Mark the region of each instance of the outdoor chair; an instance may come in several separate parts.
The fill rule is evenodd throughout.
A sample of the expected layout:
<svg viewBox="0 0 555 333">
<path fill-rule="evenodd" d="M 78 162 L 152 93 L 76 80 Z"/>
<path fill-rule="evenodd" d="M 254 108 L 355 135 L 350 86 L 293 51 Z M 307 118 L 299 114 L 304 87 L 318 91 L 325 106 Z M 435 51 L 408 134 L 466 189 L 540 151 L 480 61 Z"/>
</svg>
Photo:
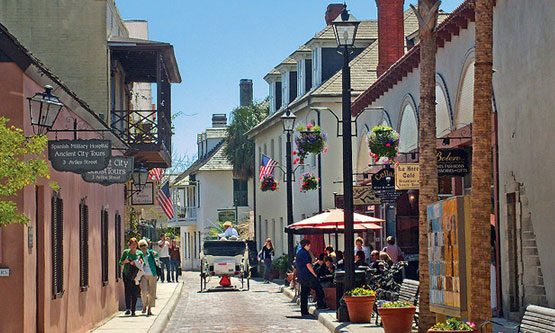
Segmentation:
<svg viewBox="0 0 555 333">
<path fill-rule="evenodd" d="M 518 332 L 529 333 L 550 333 L 555 332 L 555 309 L 534 305 L 529 305 L 527 306 L 520 324 L 513 326 L 508 326 L 502 323 L 497 322 L 493 320 L 483 323 L 482 326 L 492 323 L 499 325 L 505 328 L 514 329 L 518 329 Z"/>
</svg>

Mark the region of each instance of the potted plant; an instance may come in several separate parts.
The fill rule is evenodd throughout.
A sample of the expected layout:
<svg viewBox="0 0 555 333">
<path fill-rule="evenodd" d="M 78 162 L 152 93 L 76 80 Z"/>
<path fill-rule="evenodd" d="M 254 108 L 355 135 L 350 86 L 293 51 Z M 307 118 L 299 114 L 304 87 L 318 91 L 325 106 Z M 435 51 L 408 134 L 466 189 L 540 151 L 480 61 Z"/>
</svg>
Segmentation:
<svg viewBox="0 0 555 333">
<path fill-rule="evenodd" d="M 265 192 L 266 191 L 274 191 L 278 190 L 279 186 L 279 183 L 275 179 L 273 175 L 267 175 L 265 176 L 264 176 L 260 183 L 260 187 L 261 191 Z"/>
<path fill-rule="evenodd" d="M 301 186 L 300 191 L 306 193 L 307 191 L 314 190 L 318 189 L 319 184 L 319 180 L 316 176 L 311 173 L 308 172 L 303 174 L 301 180 L 300 178 L 300 182 Z"/>
<path fill-rule="evenodd" d="M 297 149 L 296 153 L 301 162 L 302 163 L 308 154 L 311 153 L 317 155 L 323 152 L 325 152 L 327 143 L 327 138 L 325 133 L 321 132 L 321 128 L 316 125 L 309 124 L 306 126 L 299 126 L 297 129 L 300 133 L 295 139 Z"/>
<path fill-rule="evenodd" d="M 271 265 L 272 271 L 273 272 L 277 273 L 276 276 L 284 280 L 288 265 L 288 259 L 287 255 L 283 255 L 273 260 Z"/>
<path fill-rule="evenodd" d="M 370 152 L 370 156 L 374 158 L 374 163 L 378 162 L 380 158 L 384 157 L 388 159 L 389 163 L 393 163 L 395 158 L 398 154 L 399 142 L 399 134 L 392 128 L 387 126 L 383 126 L 379 125 L 374 127 L 367 137 L 367 141 Z"/>
<path fill-rule="evenodd" d="M 344 299 L 346 303 L 350 320 L 353 323 L 370 323 L 373 309 L 373 305 L 376 298 L 376 294 L 373 290 L 366 288 L 360 288 L 355 288 L 346 292 L 344 296 Z"/>
<path fill-rule="evenodd" d="M 446 322 L 442 323 L 437 323 L 428 330 L 428 333 L 451 332 L 458 332 L 462 331 L 471 332 L 478 332 L 477 325 L 472 322 L 466 322 L 460 321 L 455 318 L 451 318 L 446 320 Z"/>
<path fill-rule="evenodd" d="M 396 301 L 394 302 L 384 302 L 378 306 L 378 314 L 381 316 L 385 333 L 411 333 L 412 324 L 416 310 L 416 308 L 412 303 L 401 301 Z"/>
</svg>

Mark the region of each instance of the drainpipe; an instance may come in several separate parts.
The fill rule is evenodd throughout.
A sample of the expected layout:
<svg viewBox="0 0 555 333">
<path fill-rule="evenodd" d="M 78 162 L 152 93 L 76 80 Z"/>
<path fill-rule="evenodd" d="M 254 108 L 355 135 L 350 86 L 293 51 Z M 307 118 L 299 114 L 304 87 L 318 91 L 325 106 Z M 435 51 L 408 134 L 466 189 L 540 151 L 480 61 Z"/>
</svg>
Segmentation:
<svg viewBox="0 0 555 333">
<path fill-rule="evenodd" d="M 494 179 L 494 211 L 496 223 L 495 234 L 496 239 L 495 246 L 495 256 L 496 284 L 497 308 L 496 316 L 501 317 L 503 316 L 502 296 L 501 279 L 501 269 L 500 246 L 500 222 L 499 191 L 499 169 L 498 122 L 498 113 L 494 90 L 492 86 L 492 93 L 493 111 L 492 120 L 493 122 L 492 127 L 494 131 L 493 143 L 493 157 Z"/>
</svg>

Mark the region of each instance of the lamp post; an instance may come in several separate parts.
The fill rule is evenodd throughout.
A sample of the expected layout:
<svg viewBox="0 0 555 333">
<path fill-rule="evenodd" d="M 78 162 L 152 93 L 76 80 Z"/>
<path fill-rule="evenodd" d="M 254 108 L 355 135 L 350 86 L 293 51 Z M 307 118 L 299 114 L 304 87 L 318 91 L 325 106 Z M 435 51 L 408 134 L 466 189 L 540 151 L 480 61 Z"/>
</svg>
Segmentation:
<svg viewBox="0 0 555 333">
<path fill-rule="evenodd" d="M 132 174 L 132 177 L 133 185 L 135 185 L 136 189 L 131 188 L 131 190 L 125 195 L 126 199 L 130 198 L 135 194 L 141 192 L 145 187 L 147 182 L 149 171 L 142 165 L 144 164 L 138 164 L 140 165 L 136 166 Z M 127 186 L 126 188 L 126 193 L 127 191 Z"/>
<path fill-rule="evenodd" d="M 37 93 L 32 97 L 28 97 L 31 123 L 35 134 L 43 134 L 51 129 L 59 114 L 64 104 L 60 101 L 58 97 L 52 94 L 53 86 L 47 85 L 44 87 L 46 91 Z M 35 126 L 37 129 L 35 132 Z"/>
<path fill-rule="evenodd" d="M 295 123 L 296 117 L 288 108 L 281 117 L 283 128 L 286 135 L 286 174 L 287 190 L 286 194 L 287 206 L 287 225 L 293 224 L 293 206 L 292 201 L 293 197 L 292 182 L 293 175 L 292 164 L 292 152 L 291 137 Z M 293 233 L 288 232 L 288 262 L 290 266 L 293 262 L 294 254 Z"/>
<path fill-rule="evenodd" d="M 354 282 L 354 233 L 353 222 L 354 218 L 353 211 L 353 180 L 352 163 L 351 98 L 351 90 L 349 60 L 350 50 L 354 45 L 357 29 L 360 22 L 350 15 L 345 7 L 342 12 L 332 23 L 335 36 L 338 45 L 338 49 L 342 52 L 344 60 L 342 71 L 342 132 L 343 154 L 343 180 L 344 202 L 344 263 L 345 269 L 344 290 L 349 290 L 353 288 Z"/>
</svg>

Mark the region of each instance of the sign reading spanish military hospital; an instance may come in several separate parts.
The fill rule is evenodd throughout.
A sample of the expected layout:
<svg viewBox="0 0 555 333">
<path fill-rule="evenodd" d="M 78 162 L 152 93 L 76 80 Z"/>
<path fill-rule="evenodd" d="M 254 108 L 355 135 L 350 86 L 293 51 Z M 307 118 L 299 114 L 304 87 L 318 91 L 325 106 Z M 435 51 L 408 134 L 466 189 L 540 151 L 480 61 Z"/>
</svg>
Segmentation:
<svg viewBox="0 0 555 333">
<path fill-rule="evenodd" d="M 92 140 L 57 140 L 48 142 L 48 158 L 51 162 L 54 169 L 58 171 L 73 172 L 79 174 L 90 171 L 99 171 L 104 169 L 108 166 L 111 155 L 111 142 L 108 140 L 90 139 Z"/>
</svg>

